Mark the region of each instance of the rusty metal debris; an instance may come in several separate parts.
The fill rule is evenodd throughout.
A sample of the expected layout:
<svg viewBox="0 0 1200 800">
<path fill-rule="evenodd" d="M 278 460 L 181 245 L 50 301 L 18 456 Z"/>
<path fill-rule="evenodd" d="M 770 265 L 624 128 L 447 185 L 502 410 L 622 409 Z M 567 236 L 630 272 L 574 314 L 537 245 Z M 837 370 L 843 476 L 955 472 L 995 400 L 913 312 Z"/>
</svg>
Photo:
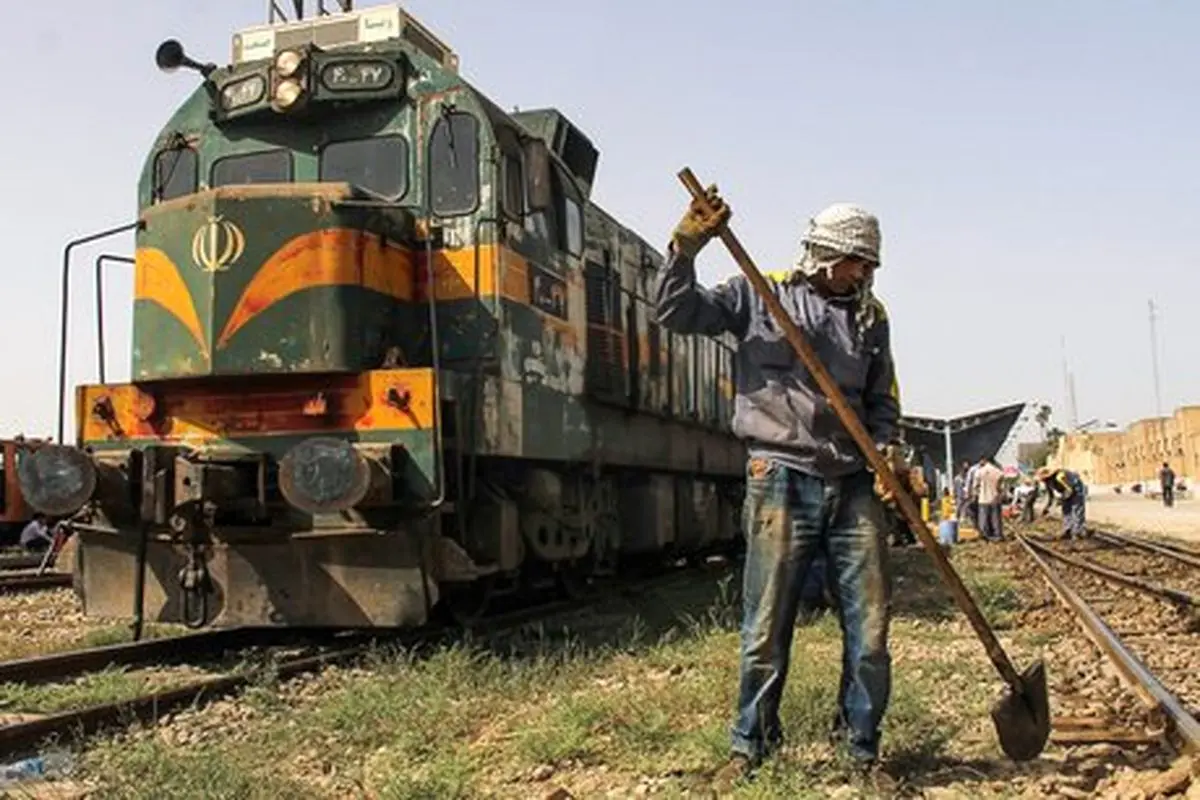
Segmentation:
<svg viewBox="0 0 1200 800">
<path fill-rule="evenodd" d="M 1050 738 L 1053 743 L 1066 745 L 1094 743 L 1107 743 L 1128 745 L 1151 744 L 1162 740 L 1163 730 L 1139 730 L 1117 725 L 1111 719 L 1094 717 L 1055 717 L 1052 722 L 1052 730 Z"/>
<path fill-rule="evenodd" d="M 1039 554 L 1039 547 L 1022 534 L 1018 534 L 1017 538 L 1040 569 L 1047 583 L 1065 606 L 1072 611 L 1082 630 L 1110 660 L 1126 683 L 1151 711 L 1162 716 L 1184 751 L 1191 752 L 1200 750 L 1200 723 L 1191 715 L 1178 698 L 1174 696 L 1124 644 L 1118 636 L 1090 606 L 1062 578 Z"/>
</svg>

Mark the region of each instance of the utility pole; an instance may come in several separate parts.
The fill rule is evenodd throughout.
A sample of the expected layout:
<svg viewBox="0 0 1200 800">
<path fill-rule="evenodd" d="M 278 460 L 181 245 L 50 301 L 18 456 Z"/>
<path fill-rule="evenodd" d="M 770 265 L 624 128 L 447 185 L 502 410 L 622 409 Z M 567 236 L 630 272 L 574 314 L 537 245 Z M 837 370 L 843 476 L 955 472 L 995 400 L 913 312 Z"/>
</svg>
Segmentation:
<svg viewBox="0 0 1200 800">
<path fill-rule="evenodd" d="M 1158 361 L 1156 327 L 1156 314 L 1154 302 L 1151 298 L 1148 302 L 1151 346 L 1151 355 L 1154 385 L 1156 409 L 1156 416 L 1163 417 L 1159 368 Z"/>
<path fill-rule="evenodd" d="M 1060 335 L 1065 398 L 1069 412 L 1068 431 L 1073 431 L 1078 425 L 1078 415 L 1074 387 L 1073 377 L 1069 370 L 1066 352 L 1065 335 Z"/>
</svg>

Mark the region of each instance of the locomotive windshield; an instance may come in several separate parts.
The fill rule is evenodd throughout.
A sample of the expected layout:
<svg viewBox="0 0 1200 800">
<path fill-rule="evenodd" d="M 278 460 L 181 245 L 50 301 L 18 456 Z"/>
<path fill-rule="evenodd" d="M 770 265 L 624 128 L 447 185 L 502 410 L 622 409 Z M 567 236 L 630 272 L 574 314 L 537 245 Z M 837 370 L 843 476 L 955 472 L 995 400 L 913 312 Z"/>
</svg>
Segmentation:
<svg viewBox="0 0 1200 800">
<path fill-rule="evenodd" d="M 274 150 L 270 151 L 225 157 L 213 163 L 210 183 L 212 187 L 231 185 L 291 182 L 292 173 L 292 156 L 287 150 Z"/>
<path fill-rule="evenodd" d="M 154 185 L 153 200 L 158 201 L 167 200 L 196 192 L 197 187 L 198 167 L 198 156 L 196 151 L 188 147 L 182 147 L 158 152 L 154 162 Z"/>
<path fill-rule="evenodd" d="M 408 191 L 408 143 L 402 136 L 384 136 L 330 143 L 322 150 L 320 164 L 320 180 L 326 182 L 345 182 L 393 201 L 398 200 Z"/>
</svg>

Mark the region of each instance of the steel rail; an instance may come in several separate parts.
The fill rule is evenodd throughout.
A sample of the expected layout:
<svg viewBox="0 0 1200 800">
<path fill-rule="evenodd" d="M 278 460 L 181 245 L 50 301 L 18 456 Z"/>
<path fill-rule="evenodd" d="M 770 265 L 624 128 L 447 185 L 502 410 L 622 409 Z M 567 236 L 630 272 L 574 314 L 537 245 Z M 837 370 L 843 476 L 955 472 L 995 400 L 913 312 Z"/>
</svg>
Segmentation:
<svg viewBox="0 0 1200 800">
<path fill-rule="evenodd" d="M 1061 553 L 1033 539 L 1028 539 L 1029 545 L 1046 555 L 1070 565 L 1135 590 L 1173 602 L 1178 605 L 1200 608 L 1200 597 L 1131 576 L 1121 572 L 1109 569 L 1095 562 L 1082 558 Z"/>
<path fill-rule="evenodd" d="M 36 568 L 40 565 L 43 558 L 43 554 L 16 554 L 0 556 L 0 574 L 4 571 L 9 571 L 25 569 Z"/>
<path fill-rule="evenodd" d="M 149 664 L 168 664 L 207 657 L 227 649 L 242 649 L 254 646 L 277 646 L 294 642 L 309 642 L 316 638 L 327 638 L 333 634 L 323 631 L 314 633 L 302 628 L 274 628 L 232 627 L 187 634 L 113 644 L 40 655 L 0 662 L 0 683 L 9 682 L 36 684 L 62 680 L 85 673 L 101 671 L 113 666 L 133 666 Z"/>
<path fill-rule="evenodd" d="M 72 585 L 72 575 L 64 573 L 45 573 L 43 574 L 12 574 L 0 576 L 0 594 L 9 591 L 27 591 Z"/>
<path fill-rule="evenodd" d="M 627 597 L 648 589 L 668 587 L 696 572 L 716 571 L 709 564 L 668 570 L 653 576 L 614 585 L 611 594 L 590 594 L 584 597 L 538 604 L 485 617 L 470 625 L 435 623 L 419 628 L 381 631 L 368 629 L 350 632 L 342 642 L 335 642 L 331 652 L 292 658 L 278 662 L 274 669 L 277 678 L 285 678 L 328 665 L 350 661 L 365 655 L 377 644 L 397 644 L 408 647 L 448 640 L 455 635 L 499 636 L 550 616 L 584 610 L 614 597 Z M 139 696 L 131 699 L 60 712 L 0 728 L 0 758 L 13 758 L 32 753 L 48 737 L 84 737 L 105 728 L 117 728 L 138 721 L 153 721 L 178 708 L 231 693 L 251 682 L 257 674 L 256 670 L 248 669 L 230 675 L 214 676 L 192 681 L 185 685 Z M 250 636 L 255 645 L 261 642 L 256 636 L 275 629 L 229 629 L 229 636 Z M 172 639 L 140 641 L 137 646 L 151 647 L 161 641 L 169 645 Z M 290 629 L 278 629 L 278 633 L 285 634 Z"/>
<path fill-rule="evenodd" d="M 1022 534 L 1017 534 L 1018 539 L 1035 563 L 1040 568 L 1047 583 L 1064 605 L 1073 612 L 1082 630 L 1112 662 L 1118 671 L 1146 706 L 1164 716 L 1171 730 L 1179 739 L 1185 752 L 1200 751 L 1200 724 L 1187 710 L 1179 699 L 1172 694 L 1124 644 L 1117 635 L 1104 621 L 1062 578 L 1039 554 L 1028 538 Z"/>
<path fill-rule="evenodd" d="M 1126 545 L 1156 553 L 1196 567 L 1200 567 L 1200 556 L 1160 545 L 1147 541 L 1118 534 L 1102 531 L 1096 531 L 1094 536 L 1112 543 Z"/>
<path fill-rule="evenodd" d="M 7 757 L 22 755 L 34 751 L 46 737 L 58 736 L 88 735 L 108 726 L 131 722 L 131 718 L 144 722 L 154 720 L 180 707 L 192 704 L 203 698 L 213 698 L 233 691 L 249 683 L 256 674 L 254 670 L 246 670 L 230 675 L 216 676 L 193 681 L 185 685 L 140 696 L 130 700 L 102 704 L 80 709 L 60 712 L 17 724 L 0 727 L 0 753 Z M 370 649 L 369 643 L 355 646 L 343 647 L 332 652 L 282 661 L 274 669 L 279 678 L 285 678 L 329 664 L 340 663 L 364 654 Z"/>
</svg>

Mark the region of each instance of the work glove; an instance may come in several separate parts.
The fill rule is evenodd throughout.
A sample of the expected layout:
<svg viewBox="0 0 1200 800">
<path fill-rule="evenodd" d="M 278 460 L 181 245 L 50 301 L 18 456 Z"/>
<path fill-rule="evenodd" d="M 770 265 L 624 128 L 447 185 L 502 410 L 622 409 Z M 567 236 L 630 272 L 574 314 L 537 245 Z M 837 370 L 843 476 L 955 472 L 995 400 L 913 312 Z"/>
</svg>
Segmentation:
<svg viewBox="0 0 1200 800">
<path fill-rule="evenodd" d="M 676 251 L 690 259 L 694 259 L 708 241 L 716 235 L 731 217 L 732 211 L 719 195 L 716 185 L 712 185 L 705 192 L 706 204 L 694 198 L 672 234 L 672 244 Z M 705 206 L 711 207 L 711 213 Z"/>
<path fill-rule="evenodd" d="M 894 445 L 886 445 L 881 448 L 884 459 L 895 474 L 904 490 L 911 495 L 913 488 L 910 481 L 909 470 L 900 448 Z M 874 490 L 883 503 L 893 508 L 897 507 L 896 497 L 889 491 L 880 474 L 875 473 Z"/>
</svg>

